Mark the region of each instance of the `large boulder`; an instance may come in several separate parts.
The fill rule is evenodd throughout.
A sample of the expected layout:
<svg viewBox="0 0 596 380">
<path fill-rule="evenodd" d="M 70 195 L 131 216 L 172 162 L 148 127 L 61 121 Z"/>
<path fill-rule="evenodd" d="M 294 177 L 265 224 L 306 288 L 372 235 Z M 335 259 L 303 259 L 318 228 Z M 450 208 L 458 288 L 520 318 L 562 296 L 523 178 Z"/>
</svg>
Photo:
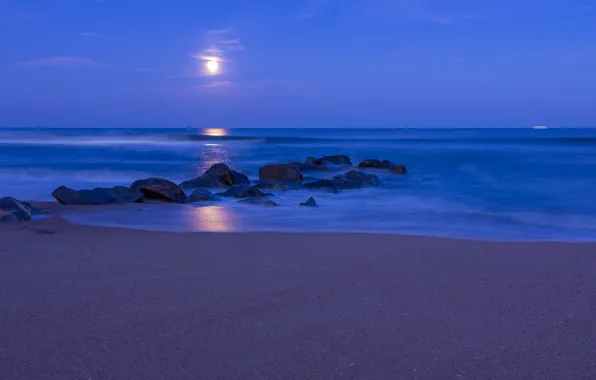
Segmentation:
<svg viewBox="0 0 596 380">
<path fill-rule="evenodd" d="M 130 186 L 131 189 L 140 191 L 144 196 L 145 198 L 169 202 L 184 203 L 186 199 L 186 196 L 183 190 L 177 185 L 169 180 L 158 178 L 149 178 L 136 181 Z"/>
<path fill-rule="evenodd" d="M 299 206 L 304 207 L 318 207 L 318 205 L 313 197 L 309 197 L 309 199 L 305 202 L 299 204 Z"/>
<path fill-rule="evenodd" d="M 249 185 L 241 184 L 237 184 L 239 185 L 234 185 L 229 188 L 225 192 L 216 194 L 225 197 L 248 198 L 261 197 L 266 197 L 267 194 L 260 190 Z"/>
<path fill-rule="evenodd" d="M 225 188 L 237 184 L 251 184 L 247 176 L 231 169 L 226 165 L 222 163 L 218 163 L 213 165 L 201 176 L 191 180 L 185 181 L 180 184 L 180 187 L 184 189 L 207 188 Z"/>
<path fill-rule="evenodd" d="M 111 188 L 97 188 L 90 190 L 74 190 L 64 186 L 62 186 L 53 191 L 52 195 L 60 204 L 67 205 L 94 205 L 117 204 L 139 202 L 143 202 L 143 195 L 140 191 L 129 188 L 123 186 L 119 186 Z"/>
<path fill-rule="evenodd" d="M 310 190 L 318 190 L 327 192 L 336 193 L 338 192 L 338 189 L 335 184 L 332 180 L 325 179 L 321 179 L 316 181 L 303 184 L 303 187 Z"/>
<path fill-rule="evenodd" d="M 248 204 L 264 206 L 272 207 L 276 207 L 279 206 L 277 203 L 270 199 L 266 197 L 256 197 L 251 198 L 248 198 L 240 200 L 239 202 Z"/>
<path fill-rule="evenodd" d="M 225 188 L 229 187 L 220 179 L 220 177 L 213 173 L 206 173 L 201 176 L 194 179 L 182 182 L 179 186 L 183 189 L 210 188 Z"/>
<path fill-rule="evenodd" d="M 332 181 L 337 188 L 342 189 L 350 189 L 366 187 L 374 187 L 382 185 L 381 180 L 375 175 L 352 170 L 342 175 L 335 176 Z"/>
<path fill-rule="evenodd" d="M 225 164 L 221 163 L 217 163 L 212 166 L 207 170 L 205 174 L 216 174 L 225 185 L 230 186 L 237 184 L 251 184 L 247 176 L 243 174 L 236 171 L 232 170 Z"/>
<path fill-rule="evenodd" d="M 220 199 L 210 192 L 204 189 L 196 189 L 186 200 L 187 203 L 203 202 L 208 201 L 216 201 Z"/>
<path fill-rule="evenodd" d="M 398 174 L 406 174 L 407 170 L 405 166 L 401 165 L 397 165 L 387 160 L 367 159 L 360 162 L 358 166 L 360 168 L 371 168 L 376 169 L 389 170 L 393 173 Z"/>
<path fill-rule="evenodd" d="M 261 182 L 267 182 L 274 183 L 279 182 L 283 183 L 302 182 L 303 177 L 299 170 L 293 166 L 289 164 L 276 164 L 274 165 L 268 165 L 264 166 L 259 169 L 259 178 Z"/>
<path fill-rule="evenodd" d="M 16 199 L 12 197 L 4 197 L 0 199 L 0 222 L 25 221 L 29 221 L 31 218 L 31 211 L 30 207 L 22 203 Z"/>
</svg>

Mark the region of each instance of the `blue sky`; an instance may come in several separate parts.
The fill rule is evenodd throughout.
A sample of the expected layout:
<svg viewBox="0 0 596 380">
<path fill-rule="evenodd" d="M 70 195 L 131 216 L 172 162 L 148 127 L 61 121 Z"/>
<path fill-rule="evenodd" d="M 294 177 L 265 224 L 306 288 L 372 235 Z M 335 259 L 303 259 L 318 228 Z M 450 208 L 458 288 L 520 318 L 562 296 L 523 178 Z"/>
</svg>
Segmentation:
<svg viewBox="0 0 596 380">
<path fill-rule="evenodd" d="M 302 1 L 226 0 L 209 1 L 157 0 L 0 0 L 0 126 L 53 126 L 128 127 L 176 126 L 215 127 L 388 127 L 524 127 L 540 123 L 555 126 L 596 127 L 596 0 L 448 0 L 306 0 Z M 207 58 L 219 61 L 221 72 L 209 76 L 204 67 Z"/>
</svg>

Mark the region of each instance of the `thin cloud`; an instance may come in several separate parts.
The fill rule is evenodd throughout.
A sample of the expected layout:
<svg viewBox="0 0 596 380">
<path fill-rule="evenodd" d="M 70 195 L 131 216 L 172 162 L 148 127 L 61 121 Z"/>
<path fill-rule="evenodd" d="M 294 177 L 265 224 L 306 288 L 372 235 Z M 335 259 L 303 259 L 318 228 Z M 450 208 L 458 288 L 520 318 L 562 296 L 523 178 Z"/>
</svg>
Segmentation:
<svg viewBox="0 0 596 380">
<path fill-rule="evenodd" d="M 230 88 L 236 85 L 233 82 L 229 81 L 215 81 L 217 82 L 212 82 L 204 84 L 198 87 L 205 89 L 215 89 Z"/>
<path fill-rule="evenodd" d="M 83 32 L 79 33 L 79 36 L 84 37 L 94 38 L 99 37 L 105 37 L 104 35 L 99 33 L 93 32 Z"/>
<path fill-rule="evenodd" d="M 224 45 L 227 50 L 230 51 L 245 51 L 246 49 L 244 45 L 242 44 L 238 38 L 234 39 L 232 39 L 219 41 L 219 45 L 220 44 Z"/>
<path fill-rule="evenodd" d="M 27 67 L 78 67 L 101 68 L 107 67 L 107 65 L 103 63 L 89 58 L 79 57 L 74 57 L 64 56 L 62 57 L 51 57 L 34 60 L 27 61 L 19 63 L 20 66 Z"/>
<path fill-rule="evenodd" d="M 213 30 L 208 30 L 204 33 L 208 36 L 211 35 L 216 35 L 229 34 L 231 30 L 227 29 L 215 29 Z"/>
</svg>

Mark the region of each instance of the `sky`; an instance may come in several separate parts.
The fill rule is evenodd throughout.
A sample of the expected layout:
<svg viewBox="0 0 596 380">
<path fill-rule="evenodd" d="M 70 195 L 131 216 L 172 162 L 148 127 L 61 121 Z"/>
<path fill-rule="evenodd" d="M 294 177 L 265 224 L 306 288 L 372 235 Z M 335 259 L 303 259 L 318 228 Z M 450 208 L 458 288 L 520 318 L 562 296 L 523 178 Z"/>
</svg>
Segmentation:
<svg viewBox="0 0 596 380">
<path fill-rule="evenodd" d="M 214 0 L 0 0 L 0 126 L 107 127 L 349 127 L 527 127 L 533 125 L 596 127 L 596 0 Z M 218 73 L 210 73 L 205 66 L 208 60 L 218 61 Z"/>
</svg>

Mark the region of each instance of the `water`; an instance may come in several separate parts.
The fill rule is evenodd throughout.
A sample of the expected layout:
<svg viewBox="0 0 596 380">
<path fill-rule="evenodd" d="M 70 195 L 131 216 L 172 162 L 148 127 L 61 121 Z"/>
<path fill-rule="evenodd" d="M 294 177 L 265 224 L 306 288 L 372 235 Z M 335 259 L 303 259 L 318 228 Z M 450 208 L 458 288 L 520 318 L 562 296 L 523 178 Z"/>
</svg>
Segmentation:
<svg viewBox="0 0 596 380">
<path fill-rule="evenodd" d="M 301 161 L 307 156 L 346 154 L 355 162 L 367 158 L 387 159 L 407 166 L 409 174 L 405 176 L 380 174 L 384 184 L 381 188 L 346 191 L 334 195 L 307 191 L 275 192 L 275 199 L 281 207 L 274 209 L 239 204 L 231 199 L 212 206 L 140 206 L 136 209 L 117 209 L 85 215 L 65 215 L 81 223 L 134 227 L 159 230 L 255 231 L 259 230 L 385 232 L 499 240 L 543 240 L 596 241 L 596 130 L 586 129 L 436 129 L 381 130 L 361 129 L 188 129 L 6 129 L 0 130 L 0 195 L 12 195 L 22 199 L 51 200 L 51 191 L 62 184 L 79 189 L 100 186 L 127 185 L 137 179 L 153 176 L 162 177 L 178 182 L 198 176 L 214 163 L 223 162 L 255 179 L 261 164 Z M 297 204 L 313 195 L 321 206 L 317 209 L 298 208 Z M 334 174 L 306 173 L 323 178 Z"/>
</svg>

